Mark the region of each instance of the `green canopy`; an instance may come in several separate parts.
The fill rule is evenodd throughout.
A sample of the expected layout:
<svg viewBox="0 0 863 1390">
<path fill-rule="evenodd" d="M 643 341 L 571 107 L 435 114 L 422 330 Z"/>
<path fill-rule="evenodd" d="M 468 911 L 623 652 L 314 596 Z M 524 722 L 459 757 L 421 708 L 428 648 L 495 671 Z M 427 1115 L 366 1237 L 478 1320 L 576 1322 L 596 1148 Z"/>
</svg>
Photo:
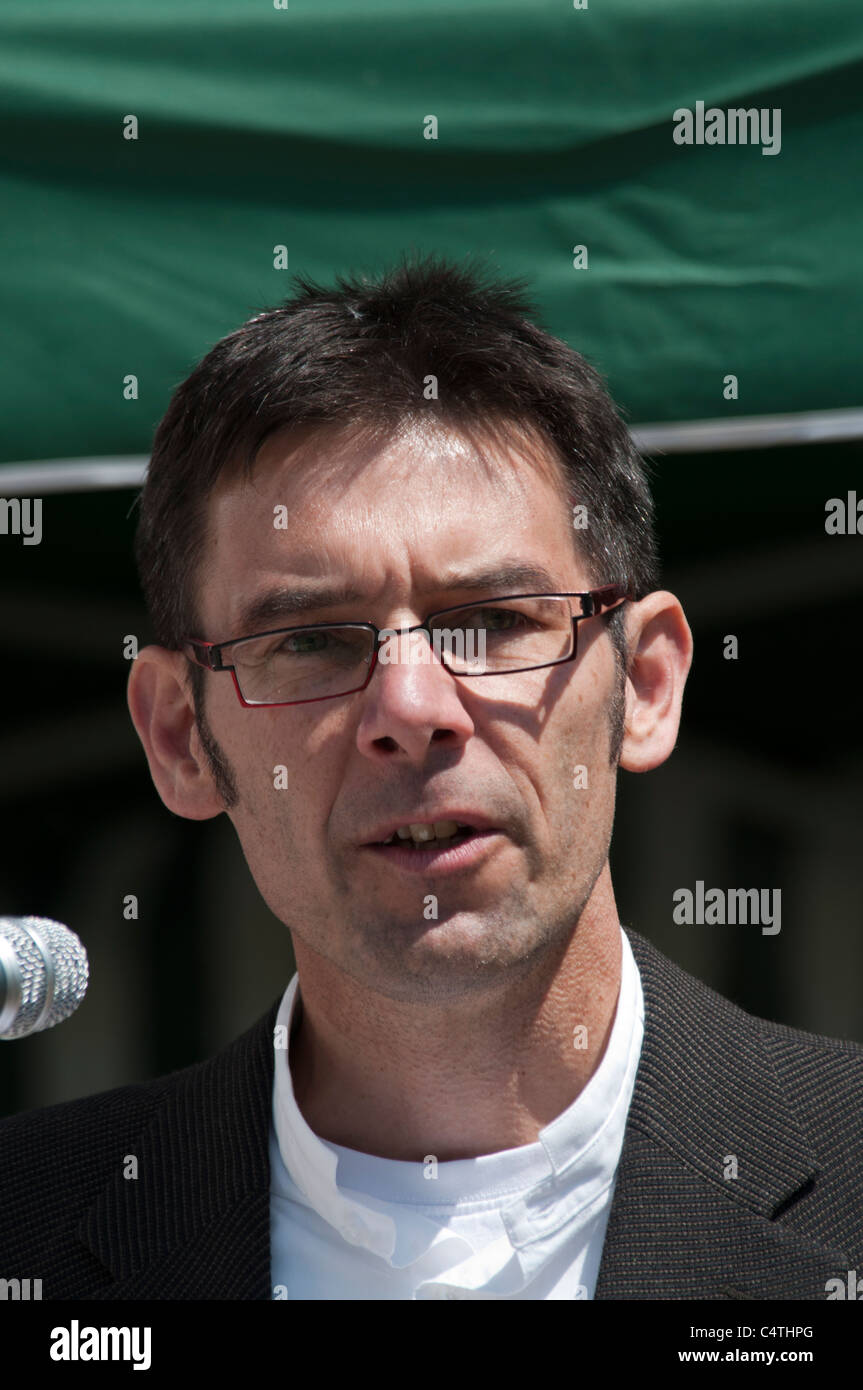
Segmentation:
<svg viewBox="0 0 863 1390">
<path fill-rule="evenodd" d="M 863 10 L 840 0 L 576 0 L 460 0 L 459 4 L 397 0 L 123 0 L 7 0 L 0 12 L 0 112 L 5 127 L 0 184 L 3 224 L 0 278 L 4 343 L 0 409 L 3 461 L 145 454 L 172 389 L 210 345 L 249 315 L 286 297 L 294 270 L 328 282 L 339 270 L 377 270 L 407 251 L 486 255 L 503 275 L 528 277 L 545 323 L 598 365 L 633 424 L 860 406 L 859 327 L 861 321 Z M 695 112 L 781 112 L 771 152 L 761 143 L 677 143 L 683 110 Z"/>
</svg>

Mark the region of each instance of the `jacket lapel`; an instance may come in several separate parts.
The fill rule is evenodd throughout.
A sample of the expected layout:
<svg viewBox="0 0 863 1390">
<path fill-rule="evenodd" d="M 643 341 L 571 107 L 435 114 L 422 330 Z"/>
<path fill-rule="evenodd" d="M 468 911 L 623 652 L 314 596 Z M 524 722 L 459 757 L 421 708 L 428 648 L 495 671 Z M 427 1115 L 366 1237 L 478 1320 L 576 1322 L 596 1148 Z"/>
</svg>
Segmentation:
<svg viewBox="0 0 863 1390">
<path fill-rule="evenodd" d="M 818 1172 L 812 1145 L 783 1091 L 773 1060 L 750 1016 L 666 959 L 642 935 L 626 930 L 641 976 L 645 1002 L 645 1032 L 595 1294 L 596 1299 L 825 1298 L 825 1280 L 847 1272 L 848 1258 L 840 1251 L 827 1249 L 778 1215 L 791 1209 L 795 1198 L 810 1187 Z"/>
<path fill-rule="evenodd" d="M 163 1079 L 153 1116 L 128 1154 L 116 1155 L 116 1174 L 83 1216 L 76 1234 L 114 1276 L 114 1283 L 91 1296 L 109 1299 L 271 1299 L 269 1205 L 270 1176 L 268 1146 L 274 1064 L 273 1031 L 281 995 L 262 1019 L 214 1058 Z M 137 1177 L 123 1177 L 131 1158 L 137 1159 Z"/>
</svg>

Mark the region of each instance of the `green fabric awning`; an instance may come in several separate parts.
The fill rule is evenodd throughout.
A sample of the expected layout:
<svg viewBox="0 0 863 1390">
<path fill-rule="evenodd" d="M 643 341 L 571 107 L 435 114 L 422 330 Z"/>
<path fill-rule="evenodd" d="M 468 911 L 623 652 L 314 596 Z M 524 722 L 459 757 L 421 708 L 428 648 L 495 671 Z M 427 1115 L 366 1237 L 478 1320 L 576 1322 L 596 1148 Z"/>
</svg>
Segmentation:
<svg viewBox="0 0 863 1390">
<path fill-rule="evenodd" d="M 171 391 L 208 347 L 247 316 L 285 297 L 294 270 L 328 282 L 340 270 L 377 270 L 409 250 L 485 255 L 504 275 L 529 277 L 545 323 L 598 365 L 633 424 L 859 407 L 863 224 L 863 10 L 842 0 L 657 0 L 591 0 L 584 10 L 565 0 L 428 0 L 294 0 L 284 9 L 260 0 L 7 0 L 0 12 L 0 71 L 3 353 L 0 460 L 145 454 Z M 769 155 L 759 145 L 677 144 L 675 110 L 709 108 L 781 112 L 781 148 Z M 288 270 L 273 268 L 276 246 L 287 247 Z M 138 399 L 124 399 L 124 377 L 138 379 Z M 138 139 L 123 138 L 128 116 L 138 119 Z M 737 400 L 723 388 L 729 374 L 737 378 Z M 438 139 L 424 138 L 433 115 Z"/>
</svg>

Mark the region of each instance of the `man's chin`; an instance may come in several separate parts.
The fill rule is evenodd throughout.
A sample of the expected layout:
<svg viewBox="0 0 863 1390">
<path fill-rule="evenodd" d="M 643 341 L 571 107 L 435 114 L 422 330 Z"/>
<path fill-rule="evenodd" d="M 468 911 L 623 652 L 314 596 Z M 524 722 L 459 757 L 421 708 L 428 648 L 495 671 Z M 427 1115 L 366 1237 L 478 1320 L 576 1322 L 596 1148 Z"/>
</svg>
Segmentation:
<svg viewBox="0 0 863 1390">
<path fill-rule="evenodd" d="M 506 922 L 493 912 L 458 910 L 438 917 L 406 916 L 395 912 L 379 916 L 365 928 L 357 923 L 349 931 L 356 950 L 342 968 L 361 985 L 399 1003 L 441 1002 L 445 997 L 456 998 L 508 982 L 530 970 L 543 946 L 525 937 L 525 918 L 514 919 L 508 912 Z"/>
</svg>

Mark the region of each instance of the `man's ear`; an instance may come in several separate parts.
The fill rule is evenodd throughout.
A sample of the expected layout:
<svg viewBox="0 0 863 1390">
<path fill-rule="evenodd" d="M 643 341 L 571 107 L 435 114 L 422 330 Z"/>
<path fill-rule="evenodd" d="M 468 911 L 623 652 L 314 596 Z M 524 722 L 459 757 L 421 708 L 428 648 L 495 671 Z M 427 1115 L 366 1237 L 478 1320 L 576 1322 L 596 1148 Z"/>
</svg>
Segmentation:
<svg viewBox="0 0 863 1390">
<path fill-rule="evenodd" d="M 182 653 L 151 644 L 142 649 L 132 663 L 127 686 L 127 701 L 133 723 L 144 748 L 153 781 L 162 800 L 169 810 L 182 817 L 199 820 L 211 818 L 225 809 L 217 792 L 198 734 L 191 691 L 188 687 L 186 660 Z"/>
<path fill-rule="evenodd" d="M 628 771 L 644 772 L 661 765 L 673 750 L 678 734 L 684 685 L 691 665 L 693 646 L 692 635 L 678 598 L 666 591 L 655 591 L 631 606 L 627 618 L 627 634 L 631 655 L 626 687 L 625 734 L 621 749 L 620 766 Z"/>
</svg>

